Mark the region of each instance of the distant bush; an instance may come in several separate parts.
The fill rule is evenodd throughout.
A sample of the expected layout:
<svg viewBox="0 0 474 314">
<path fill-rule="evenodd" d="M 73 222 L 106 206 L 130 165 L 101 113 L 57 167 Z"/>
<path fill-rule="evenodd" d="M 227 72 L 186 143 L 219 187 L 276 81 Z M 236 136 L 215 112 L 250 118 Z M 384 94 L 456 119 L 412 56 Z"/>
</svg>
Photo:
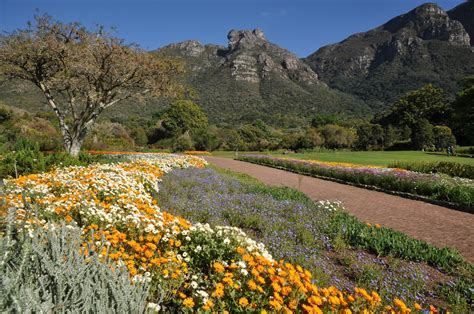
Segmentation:
<svg viewBox="0 0 474 314">
<path fill-rule="evenodd" d="M 172 149 L 173 147 L 173 152 L 181 152 L 194 149 L 194 144 L 191 138 L 188 133 L 187 135 L 186 133 L 177 137 L 173 140 Z"/>
<path fill-rule="evenodd" d="M 89 150 L 133 150 L 135 146 L 134 140 L 123 125 L 119 123 L 105 122 L 96 125 L 87 138 L 84 144 L 84 147 Z"/>
<path fill-rule="evenodd" d="M 15 134 L 16 140 L 20 140 L 22 139 L 38 143 L 40 150 L 59 150 L 62 146 L 62 140 L 60 135 L 56 128 L 49 121 L 42 118 L 34 117 L 26 119 L 24 118 L 19 119 L 12 124 L 12 129 Z"/>
<path fill-rule="evenodd" d="M 5 313 L 116 313 L 144 313 L 146 309 L 146 299 L 148 292 L 147 283 L 133 283 L 126 267 L 120 267 L 105 260 L 88 247 L 86 255 L 83 251 L 81 235 L 83 230 L 68 226 L 61 226 L 47 230 L 40 228 L 29 235 L 25 232 L 19 231 L 14 220 L 14 210 L 11 210 L 0 238 L 0 271 L 2 275 L 0 287 L 0 312 Z"/>
<path fill-rule="evenodd" d="M 394 162 L 389 165 L 390 168 L 398 168 L 405 169 L 417 172 L 426 173 L 441 173 L 446 174 L 452 176 L 465 178 L 474 179 L 474 166 L 470 165 L 453 162 L 448 162 L 442 161 L 440 162 Z"/>
</svg>

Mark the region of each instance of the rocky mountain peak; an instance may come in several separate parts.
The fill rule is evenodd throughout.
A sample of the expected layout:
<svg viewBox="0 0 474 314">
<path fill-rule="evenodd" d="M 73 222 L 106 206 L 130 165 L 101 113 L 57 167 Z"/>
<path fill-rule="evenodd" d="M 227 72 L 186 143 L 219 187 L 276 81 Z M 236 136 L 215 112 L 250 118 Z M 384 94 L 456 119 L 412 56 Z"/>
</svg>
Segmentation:
<svg viewBox="0 0 474 314">
<path fill-rule="evenodd" d="M 182 55 L 196 57 L 198 56 L 205 51 L 205 46 L 198 41 L 194 40 L 188 40 L 182 42 L 171 44 L 162 48 L 163 49 L 171 49 L 179 51 Z"/>
<path fill-rule="evenodd" d="M 261 29 L 257 28 L 253 30 L 230 30 L 227 36 L 228 40 L 228 46 L 230 51 L 232 51 L 241 48 L 251 48 L 258 45 L 260 46 L 267 42 L 264 33 Z"/>
<path fill-rule="evenodd" d="M 427 3 L 417 7 L 408 13 L 401 15 L 391 20 L 382 26 L 382 29 L 396 35 L 402 35 L 412 37 L 417 37 L 423 40 L 437 40 L 446 41 L 454 45 L 470 46 L 470 37 L 460 22 L 449 17 L 448 13 L 436 4 L 432 3 Z"/>
<path fill-rule="evenodd" d="M 426 3 L 419 6 L 412 11 L 414 14 L 423 15 L 435 15 L 433 16 L 440 15 L 447 15 L 447 13 L 440 7 L 437 4 L 433 3 Z"/>
<path fill-rule="evenodd" d="M 470 34 L 471 46 L 474 46 L 474 0 L 469 0 L 448 11 L 449 17 L 462 23 L 466 31 Z"/>
</svg>

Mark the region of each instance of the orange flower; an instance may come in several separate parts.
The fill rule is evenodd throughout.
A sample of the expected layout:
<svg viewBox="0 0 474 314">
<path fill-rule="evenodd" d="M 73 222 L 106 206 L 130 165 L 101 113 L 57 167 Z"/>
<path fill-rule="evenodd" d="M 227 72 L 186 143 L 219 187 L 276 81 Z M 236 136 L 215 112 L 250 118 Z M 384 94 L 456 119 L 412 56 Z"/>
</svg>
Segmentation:
<svg viewBox="0 0 474 314">
<path fill-rule="evenodd" d="M 278 301 L 274 300 L 270 300 L 269 303 L 273 308 L 277 311 L 281 310 L 282 306 Z"/>
<path fill-rule="evenodd" d="M 225 268 L 222 264 L 218 262 L 214 262 L 213 266 L 215 271 L 219 273 L 220 273 L 224 272 Z"/>
<path fill-rule="evenodd" d="M 257 289 L 257 285 L 255 281 L 253 280 L 249 280 L 247 283 L 248 286 L 251 291 L 252 289 L 252 291 Z"/>
<path fill-rule="evenodd" d="M 243 307 L 245 308 L 248 304 L 249 302 L 247 298 L 243 297 L 239 299 L 239 304 Z"/>
</svg>

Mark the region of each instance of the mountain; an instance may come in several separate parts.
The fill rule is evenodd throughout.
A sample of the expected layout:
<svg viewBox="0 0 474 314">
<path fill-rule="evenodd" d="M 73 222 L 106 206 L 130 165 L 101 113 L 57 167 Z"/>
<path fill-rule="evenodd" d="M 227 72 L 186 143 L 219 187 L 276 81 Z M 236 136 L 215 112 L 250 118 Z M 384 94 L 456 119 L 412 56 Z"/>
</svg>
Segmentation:
<svg viewBox="0 0 474 314">
<path fill-rule="evenodd" d="M 213 122 L 252 121 L 259 118 L 265 121 L 281 124 L 285 124 L 294 117 L 298 116 L 304 119 L 313 116 L 317 113 L 338 113 L 348 115 L 368 114 L 368 108 L 364 103 L 352 96 L 332 89 L 320 80 L 317 73 L 307 64 L 292 53 L 268 41 L 261 29 L 253 30 L 231 30 L 228 34 L 228 46 L 204 45 L 196 41 L 187 41 L 166 46 L 153 52 L 158 55 L 177 57 L 184 61 L 188 68 L 187 83 L 197 91 L 198 98 L 197 102 L 205 109 Z"/>
<path fill-rule="evenodd" d="M 369 102 L 376 111 L 384 108 L 406 92 L 420 87 L 428 83 L 444 88 L 452 97 L 458 89 L 457 82 L 466 75 L 474 73 L 474 49 L 471 45 L 470 33 L 474 19 L 472 0 L 455 8 L 448 13 L 435 4 L 429 3 L 420 6 L 405 14 L 396 17 L 381 26 L 366 32 L 355 34 L 339 43 L 322 47 L 305 59 L 322 81 L 326 82 L 331 87 L 360 97 Z"/>
<path fill-rule="evenodd" d="M 470 42 L 471 46 L 474 46 L 474 0 L 469 0 L 459 5 L 451 10 L 447 12 L 450 18 L 461 22 L 465 29 L 468 33 L 470 37 Z"/>
</svg>

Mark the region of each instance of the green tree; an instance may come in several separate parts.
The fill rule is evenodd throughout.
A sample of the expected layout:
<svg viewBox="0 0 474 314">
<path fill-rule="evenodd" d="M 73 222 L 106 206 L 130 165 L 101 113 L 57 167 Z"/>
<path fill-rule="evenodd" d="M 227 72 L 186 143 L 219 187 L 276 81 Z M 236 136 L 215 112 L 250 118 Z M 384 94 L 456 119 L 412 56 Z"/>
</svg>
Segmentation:
<svg viewBox="0 0 474 314">
<path fill-rule="evenodd" d="M 368 150 L 379 149 L 383 147 L 384 139 L 384 131 L 381 125 L 375 124 L 365 123 L 357 127 L 357 140 L 355 144 L 355 148 L 361 150 Z"/>
<path fill-rule="evenodd" d="M 189 134 L 188 133 L 184 133 L 184 134 L 177 136 L 173 141 L 172 148 L 174 152 L 181 152 L 194 149 L 194 144 Z"/>
<path fill-rule="evenodd" d="M 393 145 L 396 140 L 398 139 L 398 135 L 395 129 L 392 125 L 389 125 L 384 128 L 383 145 L 384 148 L 387 148 Z"/>
<path fill-rule="evenodd" d="M 216 134 L 215 126 L 211 128 L 205 129 L 201 129 L 195 132 L 192 137 L 193 142 L 196 150 L 208 151 L 212 151 L 216 149 L 217 148 L 219 144 L 219 140 Z"/>
<path fill-rule="evenodd" d="M 321 128 L 321 133 L 324 139 L 324 145 L 328 148 L 334 149 L 341 148 L 347 148 L 351 147 L 354 142 L 356 138 L 356 134 L 350 129 L 341 126 L 329 124 Z"/>
<path fill-rule="evenodd" d="M 418 150 L 431 150 L 434 146 L 434 140 L 433 125 L 429 123 L 428 119 L 421 119 L 418 124 L 415 125 L 412 130 L 412 136 L 411 138 L 413 147 Z"/>
<path fill-rule="evenodd" d="M 173 137 L 177 137 L 185 133 L 191 136 L 194 133 L 200 130 L 206 129 L 208 126 L 208 119 L 201 107 L 189 100 L 179 100 L 173 103 L 172 103 L 168 110 L 162 115 L 162 127 Z"/>
<path fill-rule="evenodd" d="M 462 84 L 463 88 L 456 98 L 452 105 L 454 113 L 453 123 L 452 123 L 454 132 L 460 144 L 465 145 L 474 145 L 474 75 L 463 79 Z"/>
<path fill-rule="evenodd" d="M 423 119 L 427 120 L 431 123 L 438 123 L 445 122 L 449 113 L 449 108 L 445 100 L 444 91 L 440 88 L 436 88 L 431 84 L 429 84 L 419 89 L 408 93 L 396 102 L 391 109 L 391 114 L 397 124 L 402 125 L 407 125 L 412 128 Z"/>
<path fill-rule="evenodd" d="M 311 120 L 311 126 L 315 128 L 316 128 L 330 124 L 338 124 L 339 120 L 340 119 L 336 116 L 338 115 L 330 114 L 319 114 Z"/>
<path fill-rule="evenodd" d="M 433 129 L 434 142 L 435 148 L 439 151 L 445 150 L 449 146 L 453 146 L 456 144 L 456 140 L 450 128 L 446 126 L 435 126 Z"/>
</svg>

